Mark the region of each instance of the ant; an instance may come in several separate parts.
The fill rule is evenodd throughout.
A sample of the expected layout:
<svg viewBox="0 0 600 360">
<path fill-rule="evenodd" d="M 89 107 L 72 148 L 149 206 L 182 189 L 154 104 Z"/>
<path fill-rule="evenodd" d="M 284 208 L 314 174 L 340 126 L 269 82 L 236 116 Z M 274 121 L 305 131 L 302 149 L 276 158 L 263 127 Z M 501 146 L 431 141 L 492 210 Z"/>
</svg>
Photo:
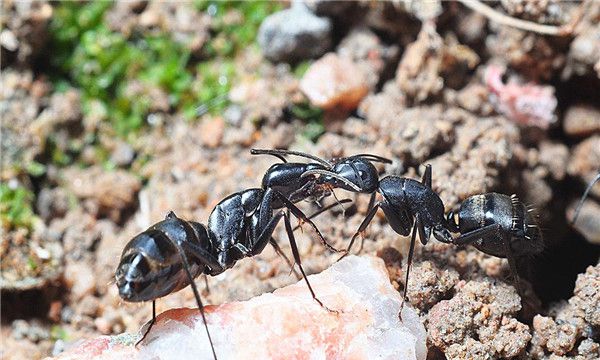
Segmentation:
<svg viewBox="0 0 600 360">
<path fill-rule="evenodd" d="M 432 235 L 441 242 L 452 243 L 453 239 L 448 229 L 444 215 L 444 206 L 441 199 L 431 188 L 432 167 L 428 164 L 421 181 L 392 175 L 380 179 L 378 171 L 371 162 L 371 158 L 361 155 L 338 159 L 332 170 L 318 172 L 321 176 L 318 181 L 351 191 L 358 186 L 360 193 L 370 193 L 371 195 L 366 216 L 353 236 L 342 258 L 349 254 L 354 242 L 358 236 L 363 234 L 379 209 L 382 209 L 389 224 L 396 233 L 405 236 L 411 235 L 404 289 L 403 294 L 402 310 L 406 297 L 409 275 L 414 253 L 417 231 L 422 244 L 426 244 Z M 313 170 L 309 170 L 302 175 L 309 176 L 318 173 Z M 348 187 L 346 182 L 339 180 L 340 176 L 354 185 Z M 381 194 L 382 200 L 375 202 L 377 193 Z M 378 161 L 389 163 L 382 158 L 375 157 Z"/>
<path fill-rule="evenodd" d="M 332 251 L 339 251 L 328 244 L 318 229 L 310 219 L 331 207 L 327 207 L 308 217 L 292 202 L 302 200 L 302 196 L 293 194 L 315 195 L 318 190 L 306 188 L 305 193 L 300 189 L 314 181 L 309 178 L 303 178 L 296 182 L 284 182 L 278 185 L 277 179 L 293 178 L 290 173 L 272 170 L 266 173 L 263 188 L 252 188 L 232 194 L 218 203 L 209 216 L 208 227 L 197 222 L 181 220 L 171 211 L 164 220 L 152 226 L 132 239 L 125 247 L 115 275 L 120 296 L 125 300 L 135 302 L 152 300 L 153 316 L 149 326 L 138 343 L 142 341 L 149 332 L 156 319 L 155 300 L 190 285 L 192 289 L 205 326 L 213 355 L 216 360 L 216 354 L 207 324 L 202 303 L 194 279 L 201 274 L 215 276 L 232 267 L 240 259 L 257 255 L 270 243 L 278 254 L 283 255 L 287 262 L 292 265 L 282 252 L 272 235 L 279 221 L 283 218 L 294 259 L 315 301 L 322 307 L 330 311 L 316 296 L 304 271 L 290 221 L 290 212 L 301 222 L 306 222 L 311 225 L 324 245 Z M 309 163 L 302 170 L 313 169 Z M 339 204 L 350 201 L 346 199 Z M 275 213 L 274 209 L 282 209 Z"/>
<path fill-rule="evenodd" d="M 417 231 L 422 245 L 427 243 L 432 235 L 440 242 L 457 245 L 472 244 L 482 252 L 498 257 L 507 257 L 512 271 L 518 279 L 514 257 L 535 254 L 542 252 L 543 244 L 541 234 L 535 220 L 515 195 L 510 196 L 494 193 L 473 196 L 464 201 L 458 213 L 458 224 L 454 222 L 454 213 L 444 216 L 444 205 L 438 194 L 432 190 L 432 168 L 427 164 L 421 181 L 392 175 L 379 179 L 379 175 L 369 158 L 359 155 L 336 160 L 335 165 L 329 170 L 309 170 L 301 176 L 321 175 L 316 181 L 320 184 L 328 184 L 333 188 L 337 187 L 362 193 L 371 193 L 367 214 L 352 238 L 342 258 L 348 254 L 358 235 L 362 235 L 380 207 L 394 232 L 404 236 L 411 235 L 403 295 L 403 303 L 406 298 L 410 270 L 413 258 Z M 382 200 L 375 203 L 376 193 L 381 194 Z M 460 233 L 459 237 L 453 239 L 451 232 Z"/>
</svg>

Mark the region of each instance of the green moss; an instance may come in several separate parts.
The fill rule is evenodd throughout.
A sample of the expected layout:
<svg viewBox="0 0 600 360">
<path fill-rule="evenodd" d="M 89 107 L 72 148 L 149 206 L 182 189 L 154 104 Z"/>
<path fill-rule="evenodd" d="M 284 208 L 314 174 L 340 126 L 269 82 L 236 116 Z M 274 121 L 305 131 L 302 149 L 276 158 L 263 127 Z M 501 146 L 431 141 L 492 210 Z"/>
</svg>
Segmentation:
<svg viewBox="0 0 600 360">
<path fill-rule="evenodd" d="M 197 100 L 189 90 L 194 76 L 187 68 L 190 55 L 190 51 L 183 45 L 174 41 L 166 34 L 127 38 L 120 33 L 112 31 L 102 22 L 104 14 L 111 4 L 107 2 L 82 4 L 66 2 L 58 4 L 56 14 L 51 24 L 50 30 L 56 55 L 53 54 L 53 65 L 75 86 L 83 90 L 84 112 L 100 106 L 106 110 L 106 118 L 111 121 L 115 130 L 119 135 L 124 136 L 141 128 L 151 106 L 148 94 L 131 93 L 127 90 L 132 81 L 140 81 L 146 86 L 159 88 L 169 95 L 169 105 L 175 109 Z M 64 83 L 64 78 L 55 79 L 55 83 Z"/>
<path fill-rule="evenodd" d="M 52 43 L 51 72 L 56 88 L 66 88 L 70 85 L 81 89 L 83 96 L 83 109 L 86 114 L 103 109 L 103 118 L 111 122 L 116 133 L 125 138 L 142 128 L 152 105 L 147 94 L 132 94 L 127 90 L 132 81 L 138 81 L 151 88 L 158 87 L 168 95 L 170 110 L 181 111 L 189 118 L 197 117 L 197 107 L 203 107 L 214 113 L 222 111 L 227 104 L 227 94 L 235 77 L 235 68 L 233 60 L 241 50 L 253 44 L 260 24 L 266 16 L 282 7 L 279 3 L 267 1 L 244 2 L 196 1 L 195 6 L 198 10 L 208 12 L 213 18 L 210 37 L 202 49 L 204 58 L 201 63 L 195 64 L 187 47 L 173 40 L 168 33 L 134 34 L 128 37 L 109 29 L 104 23 L 104 15 L 112 2 L 61 2 L 56 5 L 55 12 L 50 28 Z"/>
<path fill-rule="evenodd" d="M 33 177 L 39 177 L 45 174 L 46 170 L 46 166 L 36 161 L 31 161 L 30 163 L 26 164 L 25 169 L 28 174 Z"/>
<path fill-rule="evenodd" d="M 302 78 L 308 69 L 310 67 L 311 63 L 310 61 L 305 61 L 298 63 L 294 68 L 293 72 L 296 78 Z"/>
<path fill-rule="evenodd" d="M 53 325 L 50 330 L 50 335 L 51 339 L 55 341 L 58 340 L 66 340 L 68 339 L 68 335 L 67 331 L 63 328 L 57 325 Z"/>
<path fill-rule="evenodd" d="M 0 186 L 0 220 L 4 229 L 9 230 L 20 228 L 31 229 L 35 216 L 32 207 L 34 196 L 32 192 L 24 187 L 20 186 L 13 187 L 3 182 Z"/>
<path fill-rule="evenodd" d="M 198 77 L 195 86 L 197 92 L 200 105 L 198 112 L 201 114 L 205 112 L 220 113 L 228 104 L 228 93 L 231 87 L 231 84 L 235 75 L 235 66 L 233 61 L 227 60 L 220 62 L 209 62 L 199 63 L 197 71 Z"/>
<path fill-rule="evenodd" d="M 39 266 L 35 259 L 31 256 L 29 256 L 27 260 L 27 263 L 30 270 L 34 272 L 38 269 Z"/>
<path fill-rule="evenodd" d="M 213 18 L 211 31 L 215 34 L 207 43 L 204 49 L 205 54 L 209 57 L 231 57 L 244 48 L 253 44 L 260 26 L 265 17 L 274 12 L 279 10 L 283 7 L 281 3 L 273 1 L 214 1 L 200 0 L 195 2 L 195 6 L 198 10 L 209 13 Z"/>
</svg>

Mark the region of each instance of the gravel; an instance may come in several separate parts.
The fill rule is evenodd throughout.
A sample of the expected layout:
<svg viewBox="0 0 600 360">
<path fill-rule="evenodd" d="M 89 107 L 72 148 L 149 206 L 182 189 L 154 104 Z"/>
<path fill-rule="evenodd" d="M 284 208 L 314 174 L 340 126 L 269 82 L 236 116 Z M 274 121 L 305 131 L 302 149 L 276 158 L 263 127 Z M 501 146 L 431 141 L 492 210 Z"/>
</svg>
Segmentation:
<svg viewBox="0 0 600 360">
<path fill-rule="evenodd" d="M 0 111 L 2 118 L 2 180 L 21 184 L 34 192 L 37 219 L 31 233 L 15 230 L 6 231 L 0 242 L 3 300 L 2 355 L 34 360 L 72 346 L 73 340 L 136 331 L 151 318 L 151 307 L 123 304 L 112 281 L 121 249 L 135 235 L 173 210 L 181 217 L 205 222 L 213 206 L 228 194 L 259 185 L 263 172 L 278 159 L 248 154 L 251 147 L 296 149 L 329 158 L 367 152 L 392 158 L 392 166 L 377 165 L 383 176 L 391 174 L 420 179 L 424 163 L 433 165 L 433 189 L 440 194 L 448 212 L 470 195 L 493 191 L 515 194 L 538 212 L 548 247 L 539 258 L 528 259 L 518 266 L 524 288 L 523 301 L 503 279 L 509 275 L 507 260 L 490 257 L 470 247 L 458 247 L 431 241 L 425 246 L 417 245 L 408 295 L 428 330 L 429 359 L 472 359 L 520 358 L 589 360 L 600 358 L 597 249 L 600 185 L 595 186 L 574 229 L 565 221 L 572 218 L 574 204 L 600 168 L 600 144 L 594 88 L 600 73 L 596 45 L 600 4 L 591 2 L 572 37 L 548 37 L 499 25 L 464 7 L 441 2 L 443 13 L 429 22 L 438 2 L 427 8 L 391 2 L 329 3 L 313 7 L 319 16 L 297 5 L 266 20 L 261 31 L 264 54 L 248 48 L 236 61 L 236 80 L 228 96 L 231 104 L 223 117 L 205 114 L 197 121 L 187 121 L 169 106 L 167 92 L 132 81 L 127 94 L 152 98 L 151 126 L 134 139 L 120 139 L 104 134 L 107 125 L 93 109 L 83 114 L 81 93 L 74 88 L 58 94 L 34 60 L 37 55 L 25 33 L 35 27 L 41 49 L 45 49 L 45 2 L 27 3 L 4 1 L 3 6 L 2 60 Z M 294 111 L 308 103 L 300 88 L 299 61 L 319 57 L 331 50 L 342 61 L 341 74 L 362 72 L 367 95 L 351 105 L 357 111 L 324 121 L 325 133 L 313 144 L 303 136 L 307 121 L 296 118 Z M 203 44 L 212 37 L 213 17 L 193 10 L 190 3 L 148 4 L 136 1 L 112 6 L 107 25 L 129 37 L 138 32 L 165 31 L 191 48 L 190 67 L 200 62 Z M 202 294 L 207 303 L 217 304 L 248 299 L 295 282 L 286 263 L 270 249 L 256 257 L 241 261 L 223 276 L 209 279 L 210 291 Z M 515 124 L 489 100 L 495 90 L 486 81 L 484 69 L 492 64 L 503 67 L 521 91 L 528 83 L 546 87 L 557 102 L 548 114 L 557 119 L 547 130 Z M 380 211 L 365 232 L 364 252 L 384 257 L 392 286 L 402 292 L 409 239 L 393 232 Z M 343 216 L 337 208 L 314 219 L 321 231 L 338 249 L 345 246 L 366 215 L 368 196 L 335 191 L 338 197 L 354 200 Z M 578 3 L 503 1 L 496 8 L 519 18 L 562 24 L 572 19 Z M 296 232 L 302 262 L 308 273 L 322 272 L 338 259 L 312 240 L 312 231 Z M 47 144 L 61 150 L 82 149 L 76 166 L 48 164 Z M 188 288 L 156 302 L 158 312 L 195 304 Z M 49 302 L 28 316 L 12 314 L 22 307 L 31 309 L 30 295 Z M 30 176 L 21 167 L 35 159 L 47 166 L 43 175 Z M 288 254 L 284 228 L 278 226 L 274 235 Z M 18 303 L 5 303 L 4 293 L 23 300 Z M 309 202 L 299 205 L 308 214 L 317 208 Z M 575 277 L 588 265 L 593 265 L 579 277 L 573 293 Z M 96 143 L 86 142 L 91 134 L 99 135 Z M 532 290 L 547 287 L 551 289 L 540 291 L 538 300 Z M 7 51 L 17 38 L 18 50 Z M 279 59 L 268 54 L 277 49 Z M 496 79 L 506 85 L 501 73 Z"/>
</svg>

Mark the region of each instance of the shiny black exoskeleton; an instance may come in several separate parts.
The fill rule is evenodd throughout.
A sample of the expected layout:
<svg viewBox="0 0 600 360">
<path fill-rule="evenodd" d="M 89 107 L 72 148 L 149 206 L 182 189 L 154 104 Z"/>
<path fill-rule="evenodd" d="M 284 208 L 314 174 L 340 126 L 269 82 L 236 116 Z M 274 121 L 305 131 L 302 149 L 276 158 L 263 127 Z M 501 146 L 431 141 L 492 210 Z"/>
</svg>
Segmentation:
<svg viewBox="0 0 600 360">
<path fill-rule="evenodd" d="M 278 163 L 271 166 L 266 172 L 262 181 L 262 188 L 271 188 L 278 191 L 293 203 L 303 200 L 313 201 L 318 203 L 323 198 L 333 194 L 332 190 L 336 187 L 348 188 L 352 191 L 361 191 L 358 187 L 353 185 L 344 175 L 350 175 L 344 173 L 337 168 L 339 165 L 306 153 L 288 150 L 266 149 L 252 149 L 250 154 L 257 155 L 261 155 L 265 154 L 274 156 L 280 159 L 283 163 Z M 336 177 L 336 183 L 319 181 L 317 174 L 327 173 L 327 171 L 332 171 Z M 288 162 L 285 157 L 290 155 L 298 156 L 312 160 L 314 162 L 306 163 L 300 163 Z M 272 207 L 277 208 L 283 204 L 274 202 Z M 338 171 L 343 175 L 337 175 Z M 367 162 L 369 166 L 373 165 Z"/>
<path fill-rule="evenodd" d="M 341 188 L 353 192 L 371 194 L 367 215 L 350 241 L 345 254 L 349 253 L 358 235 L 363 233 L 377 212 L 381 208 L 393 230 L 399 234 L 406 236 L 412 233 L 406 276 L 406 284 L 408 281 L 417 232 L 422 243 L 426 244 L 432 235 L 441 242 L 452 243 L 452 238 L 444 214 L 444 206 L 440 198 L 431 188 L 431 166 L 427 166 L 421 182 L 412 179 L 395 176 L 387 176 L 381 179 L 377 170 L 372 162 L 391 163 L 391 160 L 371 154 L 361 154 L 333 160 L 329 162 L 319 159 L 326 169 L 316 169 L 308 170 L 302 174 L 302 178 L 310 178 L 312 188 L 332 190 L 336 188 Z M 375 202 L 377 193 L 381 194 L 383 200 Z M 405 285 L 403 300 L 408 289 Z M 279 151 L 279 154 L 286 154 L 286 151 Z"/>
<path fill-rule="evenodd" d="M 451 211 L 447 217 L 453 231 L 462 234 L 453 240 L 456 245 L 470 244 L 483 252 L 493 256 L 505 258 L 512 254 L 520 256 L 536 255 L 543 250 L 543 242 L 540 229 L 535 218 L 523 203 L 514 195 L 509 196 L 504 194 L 494 193 L 488 193 L 472 196 L 463 201 L 456 215 Z"/>
<path fill-rule="evenodd" d="M 173 213 L 169 213 L 166 218 L 135 237 L 126 246 L 116 273 L 116 281 L 121 297 L 128 301 L 143 301 L 154 300 L 191 285 L 199 308 L 204 319 L 203 305 L 193 279 L 201 274 L 215 276 L 232 267 L 238 260 L 259 254 L 270 242 L 280 254 L 280 249 L 271 237 L 279 221 L 283 218 L 295 262 L 303 276 L 315 301 L 324 306 L 316 297 L 302 267 L 290 220 L 290 212 L 298 219 L 311 225 L 319 237 L 322 243 L 327 244 L 320 232 L 308 217 L 280 192 L 271 188 L 254 188 L 232 194 L 216 205 L 209 217 L 208 227 L 196 222 L 182 220 Z M 284 209 L 274 212 L 273 203 L 280 203 Z M 153 319 L 150 328 L 154 322 L 155 308 L 153 303 Z M 209 340 L 210 333 L 204 320 Z M 143 338 L 150 331 L 149 327 Z"/>
<path fill-rule="evenodd" d="M 507 258 L 512 272 L 518 282 L 518 275 L 515 258 L 536 255 L 543 251 L 544 245 L 542 235 L 535 216 L 514 194 L 510 196 L 497 193 L 487 193 L 472 196 L 463 201 L 457 213 L 452 212 L 448 213 L 448 223 L 452 231 L 460 233 L 460 237 L 454 238 L 453 243 L 457 245 L 470 244 L 485 253 L 496 257 Z"/>
</svg>

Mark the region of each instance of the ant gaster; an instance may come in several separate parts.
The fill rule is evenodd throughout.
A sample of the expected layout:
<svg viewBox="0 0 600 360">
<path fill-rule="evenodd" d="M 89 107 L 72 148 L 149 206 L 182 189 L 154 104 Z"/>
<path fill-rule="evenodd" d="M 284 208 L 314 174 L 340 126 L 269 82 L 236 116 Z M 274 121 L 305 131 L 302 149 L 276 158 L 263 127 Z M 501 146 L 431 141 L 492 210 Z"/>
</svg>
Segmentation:
<svg viewBox="0 0 600 360">
<path fill-rule="evenodd" d="M 290 221 L 290 212 L 300 221 L 311 225 L 322 243 L 330 249 L 336 250 L 327 243 L 314 223 L 284 195 L 272 187 L 249 189 L 232 194 L 221 201 L 210 214 L 207 228 L 199 223 L 180 219 L 171 211 L 166 218 L 135 237 L 126 245 L 116 272 L 116 281 L 121 297 L 128 301 L 153 301 L 153 318 L 142 339 L 147 335 L 155 320 L 155 300 L 187 286 L 191 285 L 205 325 L 214 359 L 216 355 L 205 318 L 203 307 L 194 279 L 201 274 L 215 276 L 232 267 L 240 259 L 257 255 L 270 243 L 274 246 L 276 251 L 282 253 L 272 235 L 279 221 L 283 218 L 294 259 L 315 301 L 328 310 L 316 296 L 304 272 Z M 282 209 L 274 213 L 275 204 Z"/>
<path fill-rule="evenodd" d="M 514 194 L 510 196 L 497 193 L 487 193 L 471 196 L 462 202 L 456 216 L 454 212 L 450 211 L 447 217 L 449 228 L 454 232 L 459 232 L 460 236 L 453 240 L 454 245 L 463 245 L 470 244 L 485 253 L 496 257 L 507 258 L 512 273 L 516 281 L 516 286 L 520 291 L 519 279 L 516 264 L 516 257 L 537 255 L 545 248 L 542 236 L 535 215 Z M 455 221 L 458 216 L 458 223 Z"/>
</svg>

